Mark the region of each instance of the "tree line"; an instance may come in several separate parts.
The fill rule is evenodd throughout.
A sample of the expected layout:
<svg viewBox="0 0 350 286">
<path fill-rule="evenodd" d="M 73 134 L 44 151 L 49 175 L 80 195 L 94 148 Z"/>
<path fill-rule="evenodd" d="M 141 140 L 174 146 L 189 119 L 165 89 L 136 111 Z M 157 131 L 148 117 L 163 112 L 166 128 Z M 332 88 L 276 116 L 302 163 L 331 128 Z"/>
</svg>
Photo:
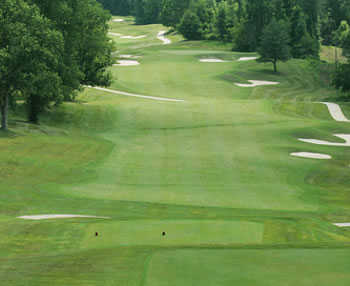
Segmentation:
<svg viewBox="0 0 350 286">
<path fill-rule="evenodd" d="M 337 46 L 343 48 L 345 56 L 350 59 L 350 0 L 345 0 L 98 0 L 115 14 L 122 15 L 134 15 L 137 24 L 144 24 L 161 23 L 179 32 L 188 40 L 217 40 L 232 43 L 233 50 L 245 52 L 259 51 L 262 56 L 260 60 L 273 62 L 276 70 L 275 64 L 277 60 L 285 60 L 291 57 L 296 58 L 319 57 L 320 44 Z M 346 90 L 350 90 L 350 65 L 338 63 L 334 83 L 337 87 Z M 272 40 L 276 44 L 274 48 L 268 46 L 268 42 Z"/>
<path fill-rule="evenodd" d="M 27 108 L 28 119 L 32 122 L 37 123 L 39 114 L 46 108 L 64 101 L 72 101 L 82 85 L 109 85 L 111 80 L 110 74 L 105 69 L 113 63 L 111 55 L 113 47 L 107 35 L 110 15 L 101 5 L 94 0 L 57 0 L 53 1 L 39 0 L 0 0 L 0 102 L 1 124 L 2 129 L 7 129 L 7 121 L 9 105 L 14 105 L 18 98 L 24 101 Z"/>
</svg>

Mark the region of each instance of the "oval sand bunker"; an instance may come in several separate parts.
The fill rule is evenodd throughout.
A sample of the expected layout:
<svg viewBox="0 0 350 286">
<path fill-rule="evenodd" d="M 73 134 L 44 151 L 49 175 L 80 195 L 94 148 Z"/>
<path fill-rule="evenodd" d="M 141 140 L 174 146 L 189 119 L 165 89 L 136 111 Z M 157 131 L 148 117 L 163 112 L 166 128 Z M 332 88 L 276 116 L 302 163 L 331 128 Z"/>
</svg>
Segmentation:
<svg viewBox="0 0 350 286">
<path fill-rule="evenodd" d="M 137 61 L 133 60 L 118 60 L 118 62 L 117 60 L 118 64 L 114 64 L 113 66 L 136 66 L 141 64 Z"/>
<path fill-rule="evenodd" d="M 106 219 L 110 219 L 110 217 L 102 217 L 96 216 L 80 215 L 62 214 L 57 214 L 53 215 L 40 215 L 22 216 L 21 216 L 17 218 L 28 220 L 37 220 L 56 219 L 60 219 L 77 218 L 93 218 Z"/>
<path fill-rule="evenodd" d="M 315 153 L 303 152 L 299 152 L 297 153 L 292 153 L 289 155 L 296 157 L 304 158 L 315 159 L 328 160 L 332 158 L 330 155 Z"/>
<path fill-rule="evenodd" d="M 207 59 L 200 59 L 200 62 L 211 63 L 219 63 L 228 62 L 220 59 L 213 58 L 209 58 Z"/>
<path fill-rule="evenodd" d="M 239 61 L 250 61 L 258 59 L 258 57 L 242 57 L 237 60 Z"/>
<path fill-rule="evenodd" d="M 146 35 L 135 36 L 131 36 L 127 35 L 128 36 L 122 36 L 119 38 L 124 39 L 141 39 L 146 37 Z"/>
<path fill-rule="evenodd" d="M 251 83 L 249 84 L 245 84 L 235 83 L 236 86 L 243 87 L 253 87 L 260 86 L 277 85 L 281 83 L 277 82 L 263 81 L 255 80 L 249 80 L 247 81 Z"/>
<path fill-rule="evenodd" d="M 343 113 L 341 108 L 338 104 L 326 102 L 319 102 L 327 106 L 330 113 L 333 119 L 340 122 L 350 122 L 350 120 L 347 119 Z"/>
<path fill-rule="evenodd" d="M 336 143 L 327 141 L 312 139 L 297 139 L 300 141 L 313 144 L 331 146 L 346 147 L 350 147 L 350 135 L 348 134 L 334 134 L 334 136 L 338 137 L 344 140 L 346 142 L 344 143 Z"/>
<path fill-rule="evenodd" d="M 161 41 L 162 41 L 164 45 L 166 45 L 171 44 L 171 40 L 165 37 L 166 31 L 161 31 L 157 34 L 157 38 Z"/>
<path fill-rule="evenodd" d="M 140 58 L 140 56 L 130 55 L 123 54 L 119 55 L 120 58 L 129 59 L 136 59 Z"/>
</svg>

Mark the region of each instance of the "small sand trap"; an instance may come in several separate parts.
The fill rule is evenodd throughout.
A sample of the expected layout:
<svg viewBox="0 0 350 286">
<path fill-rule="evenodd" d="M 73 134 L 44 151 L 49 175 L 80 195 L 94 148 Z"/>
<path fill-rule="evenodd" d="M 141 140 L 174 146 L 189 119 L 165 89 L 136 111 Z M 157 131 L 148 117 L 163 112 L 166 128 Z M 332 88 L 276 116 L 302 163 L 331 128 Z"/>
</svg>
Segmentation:
<svg viewBox="0 0 350 286">
<path fill-rule="evenodd" d="M 40 215 L 22 216 L 21 216 L 17 218 L 28 220 L 37 220 L 56 219 L 60 219 L 77 218 L 93 218 L 106 219 L 110 219 L 110 217 L 91 216 L 85 215 L 79 215 L 61 214 L 57 214 L 53 215 Z"/>
<path fill-rule="evenodd" d="M 350 227 L 350 223 L 334 223 L 335 226 L 342 227 Z"/>
<path fill-rule="evenodd" d="M 120 22 L 118 23 L 123 22 L 126 20 L 122 19 L 113 19 L 112 22 Z"/>
<path fill-rule="evenodd" d="M 119 33 L 108 32 L 108 36 L 109 35 L 117 37 L 119 37 L 123 35 Z"/>
<path fill-rule="evenodd" d="M 130 55 L 121 55 L 123 54 L 119 55 L 119 58 L 132 59 L 136 59 L 140 58 L 140 56 Z"/>
<path fill-rule="evenodd" d="M 315 153 L 304 152 L 300 152 L 298 153 L 292 153 L 289 155 L 296 157 L 306 158 L 315 159 L 328 160 L 332 158 L 330 155 Z"/>
<path fill-rule="evenodd" d="M 139 36 L 122 36 L 119 38 L 124 39 L 141 39 L 146 37 L 146 35 L 141 35 Z"/>
<path fill-rule="evenodd" d="M 341 122 L 350 122 L 350 120 L 347 119 L 343 113 L 339 105 L 334 103 L 322 102 L 319 103 L 327 105 L 328 108 L 330 113 L 334 120 Z"/>
<path fill-rule="evenodd" d="M 243 87 L 253 87 L 260 86 L 277 85 L 281 83 L 277 82 L 263 81 L 255 80 L 249 80 L 247 81 L 251 83 L 249 84 L 245 84 L 235 83 L 236 86 Z"/>
<path fill-rule="evenodd" d="M 149 96 L 140 95 L 136 94 L 129 93 L 121 91 L 113 90 L 100 87 L 95 87 L 87 86 L 85 87 L 92 88 L 98 90 L 107 92 L 120 95 L 125 95 L 125 96 L 141 98 L 145 99 L 149 99 L 159 101 L 178 102 L 184 102 L 184 100 L 176 99 L 164 98 Z"/>
<path fill-rule="evenodd" d="M 133 60 L 118 60 L 118 62 L 117 60 L 118 64 L 114 64 L 113 66 L 136 66 L 141 64 L 137 61 Z"/>
<path fill-rule="evenodd" d="M 242 57 L 237 60 L 239 61 L 252 61 L 258 59 L 258 57 Z"/>
<path fill-rule="evenodd" d="M 166 31 L 160 31 L 157 36 L 158 39 L 163 42 L 164 46 L 165 45 L 171 44 L 171 40 L 165 37 L 165 35 Z"/>
<path fill-rule="evenodd" d="M 220 59 L 213 58 L 209 58 L 207 59 L 200 59 L 200 62 L 211 63 L 221 63 L 228 62 Z"/>
<path fill-rule="evenodd" d="M 334 136 L 338 137 L 345 140 L 345 143 L 335 143 L 327 141 L 312 139 L 299 139 L 299 141 L 320 145 L 332 146 L 349 147 L 350 147 L 350 135 L 346 134 L 334 134 Z"/>
</svg>

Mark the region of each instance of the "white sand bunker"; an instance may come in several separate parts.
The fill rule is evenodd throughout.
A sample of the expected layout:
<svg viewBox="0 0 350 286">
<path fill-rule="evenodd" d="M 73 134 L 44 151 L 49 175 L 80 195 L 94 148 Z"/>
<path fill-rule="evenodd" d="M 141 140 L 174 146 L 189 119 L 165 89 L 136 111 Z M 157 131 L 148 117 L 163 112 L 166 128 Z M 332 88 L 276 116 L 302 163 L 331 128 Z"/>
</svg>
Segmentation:
<svg viewBox="0 0 350 286">
<path fill-rule="evenodd" d="M 122 95 L 132 97 L 147 99 L 159 101 L 178 102 L 184 102 L 184 100 L 176 99 L 164 98 L 151 96 L 147 96 L 143 95 L 135 94 L 130 93 L 121 91 L 113 90 L 100 87 L 95 87 L 87 86 L 85 87 L 91 88 L 102 91 L 119 95 Z"/>
<path fill-rule="evenodd" d="M 214 58 L 208 58 L 206 59 L 200 59 L 200 62 L 211 63 L 219 63 L 228 62 L 220 59 Z"/>
<path fill-rule="evenodd" d="M 122 36 L 119 38 L 124 39 L 141 39 L 146 37 L 146 35 L 141 35 L 139 36 Z"/>
<path fill-rule="evenodd" d="M 171 44 L 171 40 L 165 37 L 165 35 L 166 31 L 160 31 L 157 36 L 158 39 L 163 42 L 164 46 L 165 45 Z"/>
<path fill-rule="evenodd" d="M 121 55 L 123 54 L 119 55 L 120 58 L 129 59 L 137 59 L 141 57 L 142 56 L 128 55 L 123 55 L 125 54 Z"/>
<path fill-rule="evenodd" d="M 137 61 L 133 60 L 118 60 L 118 62 L 117 60 L 118 64 L 114 64 L 113 66 L 136 66 L 141 64 Z"/>
<path fill-rule="evenodd" d="M 251 87 L 262 86 L 277 85 L 281 83 L 277 82 L 263 81 L 255 80 L 249 80 L 247 81 L 251 83 L 249 84 L 245 84 L 235 83 L 236 86 L 243 87 Z"/>
<path fill-rule="evenodd" d="M 315 159 L 328 160 L 332 158 L 330 155 L 315 153 L 303 152 L 299 152 L 297 153 L 292 153 L 289 155 L 296 157 L 306 158 Z"/>
<path fill-rule="evenodd" d="M 237 60 L 239 61 L 250 61 L 258 59 L 258 57 L 242 57 Z"/>
<path fill-rule="evenodd" d="M 122 19 L 114 19 L 111 21 L 116 22 L 123 22 L 126 20 Z"/>
<path fill-rule="evenodd" d="M 349 147 L 350 147 L 350 135 L 346 134 L 334 134 L 334 136 L 338 137 L 345 140 L 345 143 L 335 143 L 327 141 L 312 139 L 299 139 L 299 141 L 320 145 L 332 146 Z"/>
<path fill-rule="evenodd" d="M 350 227 L 350 223 L 334 223 L 335 226 L 342 227 Z"/>
<path fill-rule="evenodd" d="M 108 35 L 114 36 L 117 37 L 119 37 L 123 35 L 119 33 L 109 32 L 108 31 Z"/>
<path fill-rule="evenodd" d="M 322 102 L 319 103 L 327 105 L 328 108 L 330 113 L 334 120 L 341 122 L 350 122 L 350 120 L 347 119 L 343 113 L 339 105 L 334 103 Z"/>
<path fill-rule="evenodd" d="M 91 216 L 85 215 L 80 215 L 62 214 L 57 214 L 53 215 L 40 215 L 22 216 L 21 216 L 17 218 L 28 220 L 37 220 L 56 219 L 60 219 L 77 218 L 93 218 L 106 219 L 110 219 L 110 217 Z"/>
</svg>

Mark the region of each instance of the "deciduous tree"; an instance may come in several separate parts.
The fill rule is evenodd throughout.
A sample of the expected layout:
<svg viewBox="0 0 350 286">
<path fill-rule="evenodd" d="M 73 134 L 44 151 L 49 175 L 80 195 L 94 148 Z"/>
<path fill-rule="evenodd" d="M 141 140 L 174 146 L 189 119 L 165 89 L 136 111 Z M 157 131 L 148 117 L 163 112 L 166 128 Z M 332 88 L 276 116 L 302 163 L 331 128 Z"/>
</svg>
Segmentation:
<svg viewBox="0 0 350 286">
<path fill-rule="evenodd" d="M 262 38 L 260 46 L 258 50 L 260 57 L 259 61 L 264 62 L 272 62 L 274 67 L 274 71 L 277 72 L 277 61 L 287 61 L 290 57 L 290 49 L 289 42 L 290 44 L 289 30 L 288 26 L 284 20 L 276 21 L 274 18 L 269 25 L 264 29 Z"/>
</svg>

